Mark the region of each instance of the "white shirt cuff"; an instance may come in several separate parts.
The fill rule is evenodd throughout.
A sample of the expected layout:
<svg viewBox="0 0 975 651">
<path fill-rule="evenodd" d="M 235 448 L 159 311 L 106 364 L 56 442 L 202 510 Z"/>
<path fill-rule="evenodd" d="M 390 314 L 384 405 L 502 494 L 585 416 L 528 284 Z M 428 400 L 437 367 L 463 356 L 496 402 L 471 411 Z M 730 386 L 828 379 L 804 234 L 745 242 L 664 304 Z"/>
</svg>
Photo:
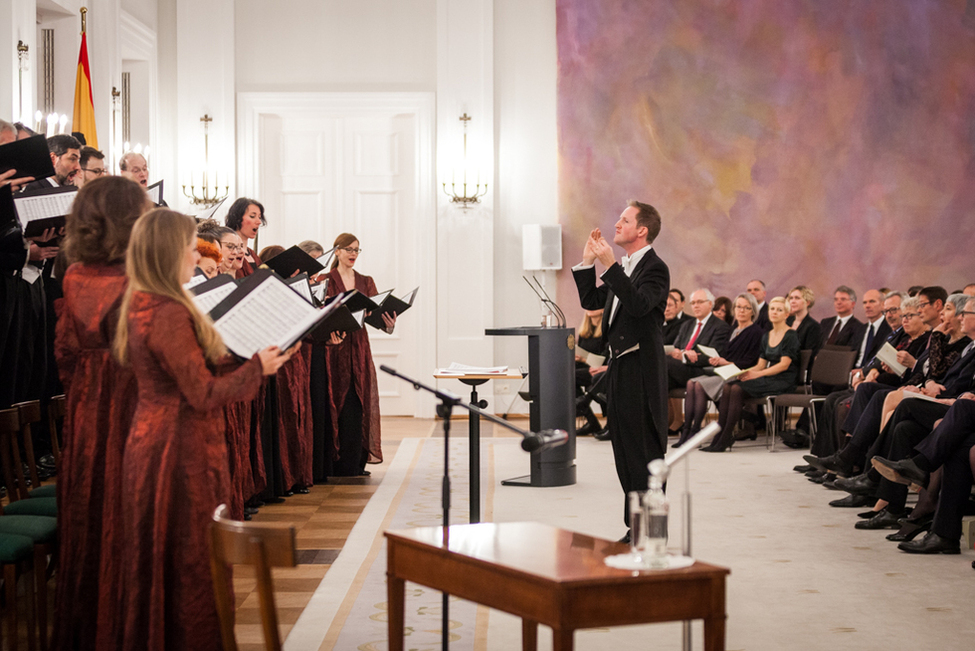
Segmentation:
<svg viewBox="0 0 975 651">
<path fill-rule="evenodd" d="M 579 263 L 579 264 L 575 266 L 570 270 L 575 271 L 579 271 L 589 269 L 595 267 L 594 263 L 592 264 Z"/>
</svg>

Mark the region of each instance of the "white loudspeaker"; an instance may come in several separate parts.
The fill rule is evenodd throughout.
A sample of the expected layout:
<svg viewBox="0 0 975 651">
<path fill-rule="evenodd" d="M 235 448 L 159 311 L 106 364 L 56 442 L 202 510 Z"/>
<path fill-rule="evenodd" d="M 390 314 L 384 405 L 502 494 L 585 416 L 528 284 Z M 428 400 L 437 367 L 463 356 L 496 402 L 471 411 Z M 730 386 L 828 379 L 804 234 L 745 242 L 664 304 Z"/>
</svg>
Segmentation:
<svg viewBox="0 0 975 651">
<path fill-rule="evenodd" d="M 543 225 L 535 224 L 533 225 L 523 225 L 523 269 L 527 271 L 544 270 L 558 270 L 562 268 L 561 225 Z"/>
</svg>

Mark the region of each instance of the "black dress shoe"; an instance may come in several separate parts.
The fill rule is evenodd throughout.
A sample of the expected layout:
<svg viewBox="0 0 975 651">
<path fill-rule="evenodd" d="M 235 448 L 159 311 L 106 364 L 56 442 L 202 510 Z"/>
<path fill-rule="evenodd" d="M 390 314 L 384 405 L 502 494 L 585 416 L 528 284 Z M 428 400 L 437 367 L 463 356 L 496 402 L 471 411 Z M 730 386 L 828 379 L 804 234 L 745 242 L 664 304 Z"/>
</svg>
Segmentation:
<svg viewBox="0 0 975 651">
<path fill-rule="evenodd" d="M 631 540 L 631 534 L 629 530 L 628 530 L 626 534 L 618 540 L 618 542 L 628 544 L 630 544 Z"/>
<path fill-rule="evenodd" d="M 586 424 L 576 430 L 576 436 L 588 436 L 593 434 L 594 429 L 588 422 Z"/>
<path fill-rule="evenodd" d="M 610 440 L 610 434 L 608 428 L 604 428 L 603 430 L 593 435 L 595 439 L 601 441 L 606 441 Z"/>
<path fill-rule="evenodd" d="M 258 513 L 258 509 L 253 507 L 245 506 L 244 508 L 244 512 L 245 516 L 248 515 L 253 515 Z"/>
<path fill-rule="evenodd" d="M 899 543 L 898 549 L 909 553 L 922 554 L 960 554 L 960 543 L 958 539 L 951 541 L 942 537 L 932 531 L 927 533 L 920 541 L 907 541 Z"/>
<path fill-rule="evenodd" d="M 668 437 L 677 437 L 681 436 L 683 430 L 679 429 L 668 429 Z"/>
<path fill-rule="evenodd" d="M 901 520 L 902 525 L 900 529 L 896 532 L 887 536 L 887 540 L 899 542 L 910 541 L 917 537 L 920 533 L 930 531 L 933 521 L 933 513 L 932 517 L 926 520 L 922 517 L 921 521 L 915 522 Z"/>
<path fill-rule="evenodd" d="M 854 495 L 861 495 L 870 497 L 874 496 L 879 485 L 879 482 L 873 482 L 866 473 L 852 478 L 839 478 L 835 481 L 835 485 L 839 488 Z"/>
<path fill-rule="evenodd" d="M 927 488 L 930 477 L 929 473 L 918 467 L 910 457 L 899 461 L 891 461 L 875 455 L 871 461 L 874 468 L 884 477 L 890 481 L 905 485 L 916 484 L 923 488 Z"/>
<path fill-rule="evenodd" d="M 704 452 L 712 452 L 719 453 L 727 451 L 731 449 L 731 446 L 721 446 L 716 444 L 712 444 L 707 446 L 701 447 L 700 450 Z"/>
<path fill-rule="evenodd" d="M 813 483 L 823 484 L 827 481 L 833 481 L 836 479 L 836 475 L 827 472 L 823 472 L 815 476 L 811 476 L 808 480 Z"/>
<path fill-rule="evenodd" d="M 872 511 L 867 511 L 856 514 L 859 519 L 869 519 L 873 517 L 877 514 L 877 511 L 870 510 Z"/>
<path fill-rule="evenodd" d="M 829 506 L 840 508 L 859 508 L 871 505 L 875 503 L 877 499 L 866 496 L 851 494 L 844 498 L 829 502 Z"/>
<path fill-rule="evenodd" d="M 853 474 L 853 465 L 846 463 L 837 453 L 829 456 L 820 458 L 813 455 L 804 455 L 804 460 L 814 467 L 824 471 L 831 472 L 844 477 L 847 477 Z"/>
<path fill-rule="evenodd" d="M 798 465 L 794 466 L 793 471 L 800 473 L 806 473 L 814 469 L 813 466 L 807 464 Z"/>
<path fill-rule="evenodd" d="M 298 494 L 309 494 L 309 489 L 305 487 L 296 485 L 292 488 L 292 492 Z"/>
<path fill-rule="evenodd" d="M 806 477 L 811 479 L 821 477 L 825 475 L 826 471 L 814 467 L 805 473 Z"/>
<path fill-rule="evenodd" d="M 901 526 L 898 521 L 903 515 L 902 513 L 891 514 L 886 508 L 880 511 L 873 517 L 869 519 L 860 521 L 855 524 L 855 529 L 866 530 L 893 529 L 897 529 Z"/>
</svg>

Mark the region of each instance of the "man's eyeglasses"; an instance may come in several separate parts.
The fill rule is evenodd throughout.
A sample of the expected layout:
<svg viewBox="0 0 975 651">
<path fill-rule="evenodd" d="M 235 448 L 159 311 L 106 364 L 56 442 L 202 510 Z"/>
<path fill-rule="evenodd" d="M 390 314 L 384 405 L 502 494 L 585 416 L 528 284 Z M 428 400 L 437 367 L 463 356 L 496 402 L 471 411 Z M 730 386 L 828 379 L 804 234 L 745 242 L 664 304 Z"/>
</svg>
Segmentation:
<svg viewBox="0 0 975 651">
<path fill-rule="evenodd" d="M 973 311 L 961 310 L 956 313 L 957 316 L 961 316 L 962 317 L 966 315 L 975 315 L 975 311 Z"/>
<path fill-rule="evenodd" d="M 340 250 L 342 250 L 349 254 L 357 254 L 361 253 L 362 249 L 358 248 L 345 247 Z"/>
<path fill-rule="evenodd" d="M 82 168 L 83 171 L 91 173 L 97 176 L 105 175 L 109 174 L 109 170 L 104 168 L 100 169 L 92 168 Z"/>
<path fill-rule="evenodd" d="M 919 308 L 923 308 L 928 306 L 932 304 L 929 302 L 920 303 L 919 301 L 918 306 Z"/>
<path fill-rule="evenodd" d="M 888 308 L 884 310 L 883 309 L 883 314 L 892 315 L 896 314 L 901 311 L 899 307 L 891 307 L 893 308 Z"/>
</svg>

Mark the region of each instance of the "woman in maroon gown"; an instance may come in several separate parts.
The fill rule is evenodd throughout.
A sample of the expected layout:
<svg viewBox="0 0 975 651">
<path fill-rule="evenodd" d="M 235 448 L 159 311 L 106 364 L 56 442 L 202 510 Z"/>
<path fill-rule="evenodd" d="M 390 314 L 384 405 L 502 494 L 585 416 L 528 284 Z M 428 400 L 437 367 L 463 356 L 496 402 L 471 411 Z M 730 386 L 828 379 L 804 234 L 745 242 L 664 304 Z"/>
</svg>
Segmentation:
<svg viewBox="0 0 975 651">
<path fill-rule="evenodd" d="M 234 201 L 228 211 L 225 221 L 226 226 L 234 230 L 242 240 L 247 250 L 243 260 L 243 267 L 237 274 L 237 278 L 242 278 L 248 276 L 261 266 L 261 260 L 250 246 L 250 240 L 255 239 L 259 228 L 267 223 L 265 217 L 263 204 L 250 198 L 241 197 Z"/>
<path fill-rule="evenodd" d="M 142 212 L 151 207 L 144 192 L 135 182 L 121 177 L 108 177 L 90 182 L 76 196 L 66 226 L 65 251 L 71 264 L 63 278 L 64 299 L 60 301 L 54 352 L 67 399 L 57 486 L 59 538 L 58 578 L 55 589 L 55 610 L 52 648 L 89 649 L 117 648 L 121 640 L 118 605 L 120 596 L 121 520 L 119 514 L 124 446 L 135 404 L 135 381 L 129 369 L 120 367 L 110 352 L 119 316 L 119 309 L 126 284 L 124 257 L 133 224 Z"/>
<path fill-rule="evenodd" d="M 328 347 L 327 362 L 329 385 L 329 410 L 331 414 L 334 439 L 332 473 L 337 476 L 352 476 L 366 474 L 365 463 L 382 463 L 378 385 L 367 331 L 364 327 L 348 335 L 342 343 Z M 358 273 L 353 268 L 360 251 L 358 239 L 348 232 L 337 236 L 334 244 L 337 248 L 329 276 L 328 297 L 354 288 L 369 297 L 379 293 L 372 278 Z M 387 332 L 391 333 L 395 324 L 395 314 L 392 318 L 384 316 Z"/>
<path fill-rule="evenodd" d="M 129 283 L 122 305 L 114 349 L 120 360 L 129 365 L 138 382 L 138 399 L 124 453 L 124 493 L 121 506 L 124 528 L 121 612 L 125 614 L 123 649 L 216 649 L 222 646 L 209 563 L 208 524 L 215 508 L 227 499 L 229 477 L 222 408 L 235 401 L 255 398 L 263 375 L 273 374 L 289 357 L 274 348 L 266 349 L 232 370 L 219 375 L 210 370 L 219 363 L 229 367 L 224 345 L 208 318 L 198 311 L 181 285 L 191 278 L 199 256 L 195 246 L 195 225 L 191 218 L 166 209 L 156 209 L 143 216 L 134 227 L 127 254 L 126 269 Z"/>
</svg>

